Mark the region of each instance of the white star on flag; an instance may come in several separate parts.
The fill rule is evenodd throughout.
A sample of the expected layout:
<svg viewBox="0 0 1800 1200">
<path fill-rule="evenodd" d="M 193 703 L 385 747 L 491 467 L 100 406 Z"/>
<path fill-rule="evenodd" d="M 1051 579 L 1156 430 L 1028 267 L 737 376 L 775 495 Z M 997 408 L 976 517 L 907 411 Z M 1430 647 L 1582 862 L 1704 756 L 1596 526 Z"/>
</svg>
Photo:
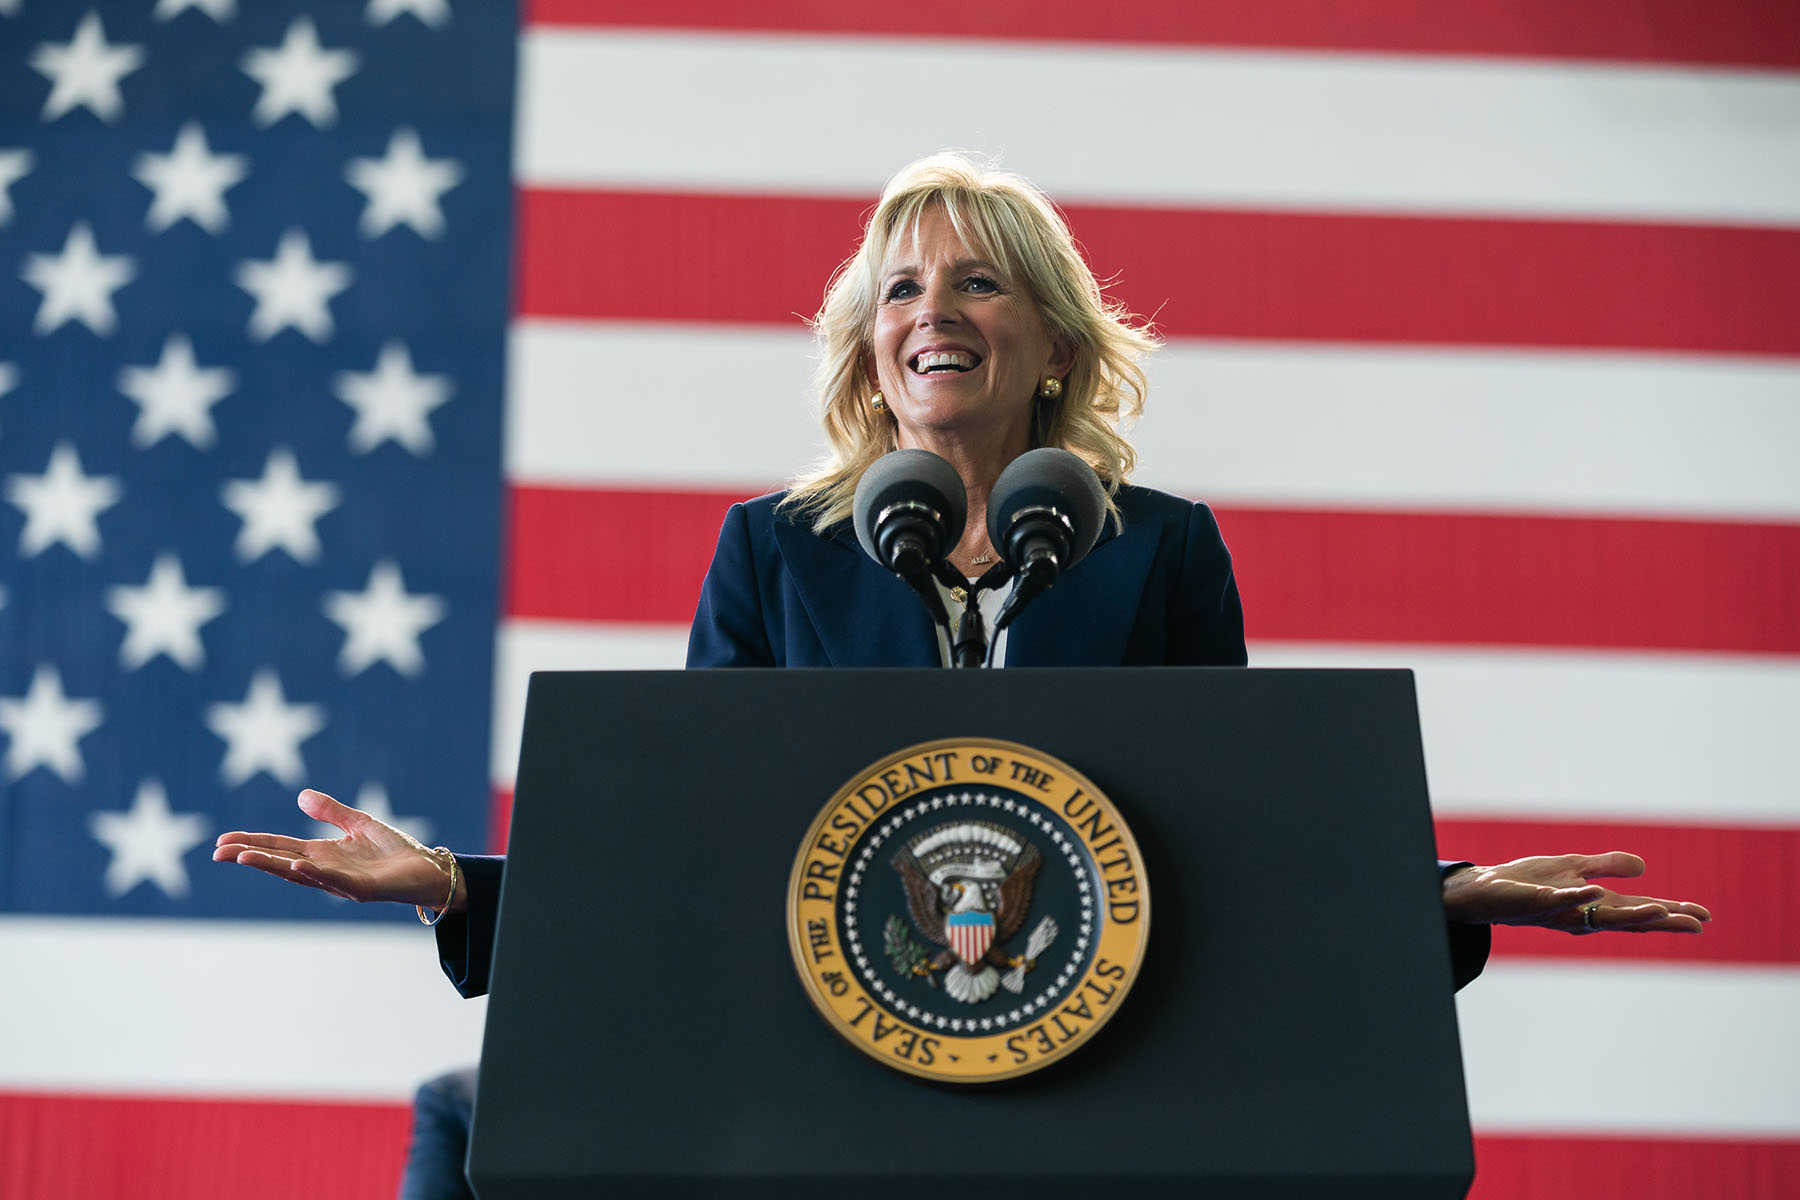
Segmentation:
<svg viewBox="0 0 1800 1200">
<path fill-rule="evenodd" d="M 247 329 L 253 339 L 263 342 L 290 325 L 315 342 L 322 343 L 332 336 L 335 326 L 327 306 L 329 300 L 350 286 L 353 271 L 344 263 L 320 262 L 314 258 L 306 232 L 292 228 L 283 234 L 273 259 L 265 261 L 247 260 L 240 262 L 234 276 L 236 284 L 256 297 L 256 304 Z"/>
<path fill-rule="evenodd" d="M 390 439 L 419 458 L 431 453 L 434 441 L 428 415 L 450 398 L 451 384 L 448 376 L 415 374 L 408 349 L 398 341 L 385 343 L 372 373 L 339 372 L 332 381 L 333 394 L 353 408 L 357 416 L 347 438 L 352 451 L 364 454 Z"/>
<path fill-rule="evenodd" d="M 135 266 L 131 257 L 100 255 L 89 225 L 79 221 L 72 226 L 60 255 L 27 254 L 21 278 L 44 294 L 33 328 L 36 334 L 48 334 L 71 320 L 79 320 L 97 335 L 110 335 L 117 321 L 110 294 L 134 278 Z"/>
<path fill-rule="evenodd" d="M 191 8 L 201 11 L 218 23 L 223 23 L 235 17 L 235 0 L 158 0 L 158 4 L 152 15 L 157 21 L 166 21 Z"/>
<path fill-rule="evenodd" d="M 140 154 L 132 168 L 132 177 L 155 193 L 144 224 L 151 232 L 161 232 L 185 217 L 214 235 L 222 233 L 230 221 L 223 192 L 241 181 L 247 173 L 245 156 L 211 153 L 203 128 L 192 120 L 181 127 L 169 154 Z"/>
<path fill-rule="evenodd" d="M 20 536 L 19 556 L 30 559 L 60 541 L 81 558 L 94 558 L 100 551 L 101 541 L 97 526 L 97 515 L 117 502 L 123 491 L 115 478 L 84 475 L 76 449 L 68 442 L 58 442 L 52 450 L 44 474 L 36 476 L 18 474 L 8 477 L 5 490 L 6 499 L 25 513 L 26 520 Z"/>
<path fill-rule="evenodd" d="M 118 383 L 119 390 L 138 404 L 140 412 L 132 431 L 132 443 L 139 448 L 148 448 L 168 435 L 178 435 L 200 450 L 211 448 L 217 434 L 209 409 L 236 389 L 235 373 L 226 368 L 201 368 L 197 364 L 189 338 L 177 332 L 167 339 L 156 367 L 126 367 L 121 371 Z"/>
<path fill-rule="evenodd" d="M 0 150 L 0 226 L 7 224 L 11 219 L 13 211 L 9 190 L 11 185 L 30 173 L 33 163 L 33 157 L 29 150 Z"/>
<path fill-rule="evenodd" d="M 48 768 L 69 784 L 77 783 L 84 775 L 84 763 L 77 743 L 104 721 L 101 702 L 91 699 L 70 699 L 65 695 L 59 671 L 54 665 L 42 664 L 37 667 L 26 694 L 20 698 L 0 697 L 0 729 L 10 737 L 5 763 L 8 780 L 16 780 L 40 765 Z"/>
<path fill-rule="evenodd" d="M 348 182 L 368 198 L 359 227 L 364 238 L 376 238 L 401 222 L 410 226 L 424 238 L 437 238 L 445 228 L 440 203 L 443 193 L 460 183 L 464 174 L 461 164 L 452 159 L 426 159 L 416 131 L 403 127 L 393 133 L 383 159 L 352 158 L 344 174 Z"/>
<path fill-rule="evenodd" d="M 13 363 L 0 362 L 0 397 L 12 390 L 17 385 L 18 377 L 17 367 Z"/>
<path fill-rule="evenodd" d="M 243 703 L 216 703 L 208 706 L 206 720 L 208 728 L 228 744 L 220 775 L 227 786 L 237 786 L 263 770 L 280 783 L 296 786 L 304 779 L 306 771 L 299 744 L 322 730 L 326 723 L 323 705 L 287 702 L 277 673 L 266 667 L 255 672 Z"/>
<path fill-rule="evenodd" d="M 145 779 L 140 783 L 129 811 L 97 811 L 89 815 L 89 827 L 93 836 L 107 847 L 112 856 L 104 876 L 104 885 L 112 898 L 120 897 L 142 882 L 152 883 L 174 900 L 185 896 L 190 886 L 182 856 L 207 839 L 208 817 L 201 812 L 171 813 L 165 787 L 156 779 Z"/>
<path fill-rule="evenodd" d="M 372 780 L 364 784 L 358 791 L 352 806 L 387 825 L 401 830 L 421 843 L 429 845 L 433 839 L 434 826 L 428 817 L 414 815 L 398 816 L 394 814 L 385 784 Z M 323 839 L 338 840 L 344 836 L 344 830 L 327 822 L 314 821 L 316 836 Z"/>
<path fill-rule="evenodd" d="M 145 53 L 140 45 L 108 45 L 98 13 L 90 11 L 82 20 L 69 44 L 42 43 L 31 53 L 30 65 L 54 84 L 41 113 L 41 120 L 52 121 L 82 105 L 106 122 L 116 121 L 124 109 L 119 89 L 120 78 L 141 66 Z"/>
<path fill-rule="evenodd" d="M 252 562 L 275 547 L 286 551 L 296 562 L 307 564 L 317 560 L 321 549 L 315 528 L 316 521 L 339 503 L 339 488 L 328 482 L 307 482 L 301 478 L 293 451 L 283 447 L 270 451 L 263 474 L 259 480 L 228 480 L 222 488 L 222 502 L 244 521 L 234 548 L 240 562 Z"/>
<path fill-rule="evenodd" d="M 121 667 L 133 671 L 161 653 L 188 671 L 197 671 L 205 662 L 199 628 L 226 610 L 223 589 L 188 586 L 179 558 L 173 553 L 159 553 L 144 586 L 116 586 L 107 591 L 106 609 L 128 626 L 120 651 Z"/>
<path fill-rule="evenodd" d="M 257 48 L 246 51 L 240 67 L 264 88 L 253 110 L 251 119 L 263 127 L 297 111 L 319 129 L 334 123 L 338 113 L 332 89 L 356 72 L 359 58 L 353 51 L 322 49 L 314 25 L 309 17 L 297 17 L 290 25 L 281 46 L 275 49 Z"/>
<path fill-rule="evenodd" d="M 323 607 L 327 616 L 347 634 L 338 660 L 341 673 L 352 677 L 379 661 L 386 661 L 402 676 L 417 676 L 424 668 L 424 657 L 418 643 L 421 632 L 442 620 L 448 609 L 439 596 L 406 593 L 399 568 L 392 560 L 382 560 L 373 566 L 364 592 L 327 592 Z"/>
<path fill-rule="evenodd" d="M 433 28 L 440 27 L 450 20 L 450 12 L 447 0 L 369 0 L 365 13 L 366 21 L 373 26 L 384 26 L 403 14 L 410 13 L 422 23 Z"/>
</svg>

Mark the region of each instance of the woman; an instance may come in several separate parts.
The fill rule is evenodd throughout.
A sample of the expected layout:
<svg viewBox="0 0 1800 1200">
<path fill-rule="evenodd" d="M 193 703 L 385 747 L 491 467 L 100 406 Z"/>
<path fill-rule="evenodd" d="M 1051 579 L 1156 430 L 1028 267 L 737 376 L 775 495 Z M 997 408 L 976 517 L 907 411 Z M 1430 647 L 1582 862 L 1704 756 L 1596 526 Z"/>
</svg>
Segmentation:
<svg viewBox="0 0 1800 1200">
<path fill-rule="evenodd" d="M 816 325 L 823 352 L 818 384 L 832 456 L 789 492 L 731 507 L 702 591 L 689 643 L 688 666 L 928 666 L 947 662 L 948 648 L 914 594 L 863 554 L 847 525 L 856 483 L 873 461 L 895 448 L 924 448 L 950 461 L 968 492 L 968 520 L 949 560 L 974 586 L 996 558 L 987 530 L 987 500 L 1002 469 L 1029 448 L 1048 445 L 1070 449 L 1092 465 L 1107 487 L 1112 520 L 1096 549 L 1011 625 L 991 658 L 995 665 L 1243 665 L 1243 618 L 1228 554 L 1207 507 L 1125 483 L 1136 457 L 1117 427 L 1141 411 L 1146 384 L 1138 362 L 1156 343 L 1105 300 L 1060 217 L 1045 197 L 1021 179 L 946 153 L 910 165 L 890 182 L 857 251 L 834 276 Z M 222 835 L 214 856 L 351 898 L 412 903 L 435 921 L 446 970 L 466 995 L 484 992 L 501 860 L 428 850 L 405 835 L 316 791 L 300 793 L 301 810 L 346 831 L 341 841 L 315 841 L 237 832 Z M 1493 867 L 1443 863 L 1445 903 L 1460 986 L 1481 969 L 1488 923 L 1536 924 L 1579 934 L 1607 930 L 1699 932 L 1710 914 L 1697 904 L 1621 895 L 1589 880 L 1642 873 L 1640 858 L 1613 853 L 1528 858 Z M 949 591 L 949 603 L 998 608 L 998 591 Z"/>
</svg>

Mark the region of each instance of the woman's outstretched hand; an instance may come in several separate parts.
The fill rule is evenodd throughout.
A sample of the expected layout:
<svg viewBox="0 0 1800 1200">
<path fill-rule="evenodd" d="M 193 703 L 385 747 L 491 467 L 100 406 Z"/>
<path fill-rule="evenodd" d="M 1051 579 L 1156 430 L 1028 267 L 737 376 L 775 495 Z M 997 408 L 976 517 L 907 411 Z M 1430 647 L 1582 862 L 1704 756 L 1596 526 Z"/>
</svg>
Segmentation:
<svg viewBox="0 0 1800 1200">
<path fill-rule="evenodd" d="M 359 902 L 386 900 L 438 909 L 445 907 L 450 865 L 406 833 L 310 788 L 298 794 L 298 807 L 311 818 L 342 828 L 344 836 L 338 839 L 300 839 L 276 834 L 233 831 L 219 836 L 213 856 L 215 861 L 230 861 Z M 460 911 L 466 900 L 460 878 L 448 911 Z"/>
<path fill-rule="evenodd" d="M 1443 882 L 1446 915 L 1453 921 L 1478 924 L 1537 925 L 1579 935 L 1604 931 L 1700 933 L 1711 916 L 1707 909 L 1695 903 L 1621 894 L 1591 880 L 1597 878 L 1633 878 L 1645 872 L 1643 859 L 1624 851 L 1593 855 L 1533 856 L 1494 866 L 1453 869 Z"/>
</svg>

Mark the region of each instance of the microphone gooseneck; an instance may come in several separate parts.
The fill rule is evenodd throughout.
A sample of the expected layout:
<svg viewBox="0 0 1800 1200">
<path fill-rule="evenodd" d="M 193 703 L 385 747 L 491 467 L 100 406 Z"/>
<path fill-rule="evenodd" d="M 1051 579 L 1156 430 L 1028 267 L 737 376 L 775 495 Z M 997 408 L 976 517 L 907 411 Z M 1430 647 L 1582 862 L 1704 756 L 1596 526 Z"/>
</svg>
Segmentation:
<svg viewBox="0 0 1800 1200">
<path fill-rule="evenodd" d="M 1069 451 L 1046 447 L 1027 452 L 1008 465 L 995 484 L 988 507 L 989 536 L 998 555 L 1018 574 L 1018 582 L 994 622 L 994 634 L 1007 627 L 1031 600 L 1054 584 L 1061 574 L 1079 562 L 1093 546 L 1101 530 L 1105 513 L 1105 493 L 1093 469 Z"/>
<path fill-rule="evenodd" d="M 959 476 L 945 459 L 922 449 L 906 449 L 888 453 L 869 468 L 858 483 L 853 504 L 853 523 L 860 544 L 870 557 L 905 581 L 920 597 L 938 625 L 949 631 L 949 618 L 934 583 L 934 575 L 963 534 L 967 508 L 966 492 Z"/>
</svg>

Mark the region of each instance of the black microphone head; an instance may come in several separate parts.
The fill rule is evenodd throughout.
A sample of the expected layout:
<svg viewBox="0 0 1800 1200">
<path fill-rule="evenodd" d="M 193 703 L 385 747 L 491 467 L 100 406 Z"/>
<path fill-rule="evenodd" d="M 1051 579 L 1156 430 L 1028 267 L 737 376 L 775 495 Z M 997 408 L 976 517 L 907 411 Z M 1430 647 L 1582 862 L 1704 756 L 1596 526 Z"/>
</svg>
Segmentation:
<svg viewBox="0 0 1800 1200">
<path fill-rule="evenodd" d="M 1098 538 L 1105 518 L 1106 500 L 1103 488 L 1094 470 L 1078 456 L 1066 450 L 1044 447 L 1023 454 L 1004 469 L 994 487 L 987 513 L 990 538 L 997 552 L 1013 561 L 1016 539 L 1010 536 L 1022 517 L 1049 507 L 1065 518 L 1068 535 L 1068 557 L 1059 567 L 1064 571 L 1085 557 Z M 1023 569 L 1023 563 L 1013 562 L 1015 569 Z"/>
<path fill-rule="evenodd" d="M 907 525 L 930 533 L 937 544 L 930 550 L 934 559 L 944 557 L 961 539 L 966 518 L 967 500 L 964 485 L 953 467 L 944 458 L 922 449 L 900 449 L 883 456 L 866 470 L 856 488 L 852 518 L 859 542 L 872 559 L 892 570 L 894 565 L 884 556 L 881 537 L 884 514 L 905 517 Z"/>
</svg>

